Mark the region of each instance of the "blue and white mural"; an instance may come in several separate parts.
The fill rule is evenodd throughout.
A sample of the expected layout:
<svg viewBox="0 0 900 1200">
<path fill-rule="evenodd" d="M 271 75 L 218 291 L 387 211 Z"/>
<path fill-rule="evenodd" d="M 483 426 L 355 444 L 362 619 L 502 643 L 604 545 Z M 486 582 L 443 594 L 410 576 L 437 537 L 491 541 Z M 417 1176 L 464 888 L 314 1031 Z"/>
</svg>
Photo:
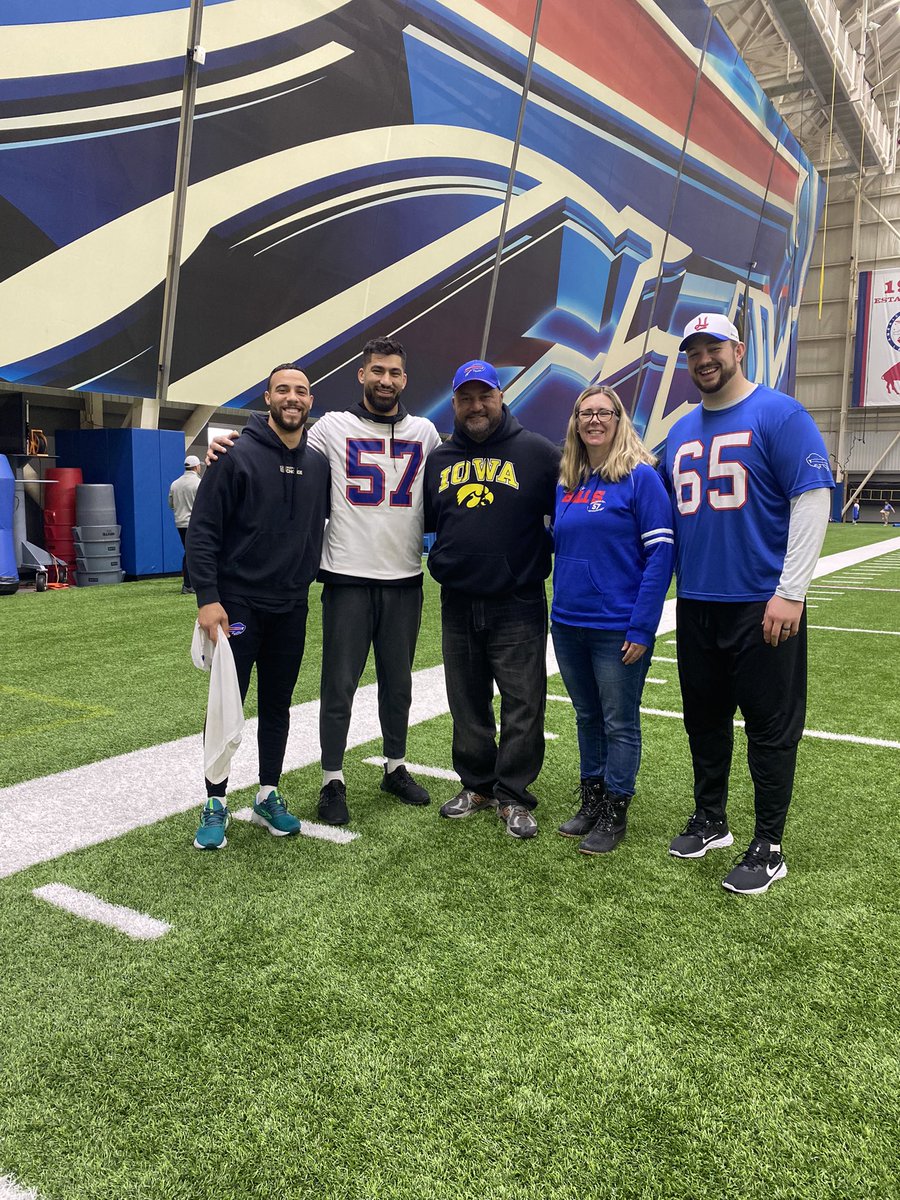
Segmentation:
<svg viewBox="0 0 900 1200">
<path fill-rule="evenodd" d="M 449 428 L 449 381 L 456 364 L 480 352 L 534 18 L 533 0 L 308 0 L 205 0 L 201 40 L 208 53 L 199 78 L 169 398 L 198 405 L 257 404 L 270 365 L 292 359 L 310 373 L 319 413 L 355 399 L 358 349 L 370 335 L 396 333 L 409 349 L 408 406 Z M 544 0 L 487 346 L 512 405 L 530 427 L 559 439 L 574 396 L 594 379 L 618 388 L 649 441 L 657 443 L 693 392 L 676 355 L 682 327 L 701 308 L 743 319 L 752 374 L 770 384 L 791 387 L 798 306 L 822 199 L 818 177 L 701 0 L 672 2 Z M 0 21 L 0 377 L 15 383 L 151 396 L 156 387 L 188 13 L 186 0 L 5 0 Z"/>
</svg>

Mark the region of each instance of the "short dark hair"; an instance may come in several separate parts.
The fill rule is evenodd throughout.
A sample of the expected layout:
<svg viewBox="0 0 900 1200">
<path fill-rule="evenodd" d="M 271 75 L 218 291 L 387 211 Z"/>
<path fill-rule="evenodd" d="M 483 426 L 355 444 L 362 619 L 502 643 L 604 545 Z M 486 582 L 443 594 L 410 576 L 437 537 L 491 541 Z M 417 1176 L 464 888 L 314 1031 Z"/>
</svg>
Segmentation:
<svg viewBox="0 0 900 1200">
<path fill-rule="evenodd" d="M 396 355 L 401 357 L 403 367 L 405 371 L 407 355 L 403 345 L 395 339 L 388 337 L 378 337 L 369 340 L 363 347 L 362 356 L 364 367 L 370 360 L 374 354 L 387 356 Z"/>
<path fill-rule="evenodd" d="M 273 368 L 270 372 L 267 380 L 266 389 L 267 392 L 271 390 L 271 381 L 273 376 L 277 373 L 284 370 L 297 371 L 304 373 L 301 367 L 294 363 L 283 363 Z"/>
</svg>

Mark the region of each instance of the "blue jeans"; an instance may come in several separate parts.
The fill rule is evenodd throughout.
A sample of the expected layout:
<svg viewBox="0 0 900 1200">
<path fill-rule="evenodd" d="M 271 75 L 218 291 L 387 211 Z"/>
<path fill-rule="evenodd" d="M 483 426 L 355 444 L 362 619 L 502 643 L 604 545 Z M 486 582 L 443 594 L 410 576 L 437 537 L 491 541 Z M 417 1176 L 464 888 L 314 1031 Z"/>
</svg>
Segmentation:
<svg viewBox="0 0 900 1200">
<path fill-rule="evenodd" d="M 637 662 L 627 666 L 622 663 L 624 632 L 599 630 L 553 622 L 552 627 L 553 644 L 561 673 L 575 709 L 582 778 L 603 777 L 610 793 L 633 796 L 641 757 L 640 701 L 653 650 L 652 644 Z"/>
</svg>

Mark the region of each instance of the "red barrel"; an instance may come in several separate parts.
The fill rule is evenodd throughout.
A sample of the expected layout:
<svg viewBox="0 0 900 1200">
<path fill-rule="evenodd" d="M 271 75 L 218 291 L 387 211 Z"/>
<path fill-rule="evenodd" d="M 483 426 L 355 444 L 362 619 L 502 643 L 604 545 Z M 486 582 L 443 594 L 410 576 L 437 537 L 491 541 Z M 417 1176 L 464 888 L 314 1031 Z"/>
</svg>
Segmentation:
<svg viewBox="0 0 900 1200">
<path fill-rule="evenodd" d="M 76 499 L 76 488 L 83 482 L 81 468 L 56 467 L 48 469 L 44 477 L 51 484 L 44 489 L 44 516 L 45 524 L 67 526 L 71 537 L 71 528 L 75 523 Z"/>
</svg>

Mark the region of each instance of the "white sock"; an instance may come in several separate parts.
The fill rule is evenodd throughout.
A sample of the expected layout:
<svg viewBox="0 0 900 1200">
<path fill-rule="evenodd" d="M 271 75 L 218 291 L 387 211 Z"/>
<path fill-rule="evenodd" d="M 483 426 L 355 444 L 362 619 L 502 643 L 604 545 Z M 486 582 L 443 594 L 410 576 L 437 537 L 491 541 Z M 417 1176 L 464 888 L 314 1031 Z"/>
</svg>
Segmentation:
<svg viewBox="0 0 900 1200">
<path fill-rule="evenodd" d="M 781 852 L 781 843 L 778 844 L 770 844 L 770 848 L 772 852 Z"/>
<path fill-rule="evenodd" d="M 277 791 L 277 785 L 266 785 L 260 784 L 256 798 L 257 802 L 261 803 L 266 800 L 272 791 Z"/>
<path fill-rule="evenodd" d="M 327 786 L 331 782 L 336 780 L 341 782 L 345 782 L 343 772 L 342 770 L 334 771 L 327 771 L 323 770 L 323 786 Z"/>
<path fill-rule="evenodd" d="M 394 759 L 388 758 L 386 762 L 386 773 L 390 774 L 400 766 L 405 764 L 405 758 Z"/>
</svg>

